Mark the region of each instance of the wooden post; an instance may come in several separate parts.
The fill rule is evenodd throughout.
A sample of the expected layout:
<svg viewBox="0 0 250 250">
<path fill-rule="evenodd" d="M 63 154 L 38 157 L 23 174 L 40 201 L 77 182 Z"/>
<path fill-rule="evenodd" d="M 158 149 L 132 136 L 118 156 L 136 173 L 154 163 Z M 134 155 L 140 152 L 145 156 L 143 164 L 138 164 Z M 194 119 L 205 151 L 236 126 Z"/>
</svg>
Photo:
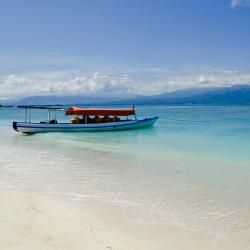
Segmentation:
<svg viewBox="0 0 250 250">
<path fill-rule="evenodd" d="M 48 122 L 50 122 L 50 109 L 48 109 Z"/>
<path fill-rule="evenodd" d="M 25 108 L 25 124 L 27 121 L 27 108 Z"/>
</svg>

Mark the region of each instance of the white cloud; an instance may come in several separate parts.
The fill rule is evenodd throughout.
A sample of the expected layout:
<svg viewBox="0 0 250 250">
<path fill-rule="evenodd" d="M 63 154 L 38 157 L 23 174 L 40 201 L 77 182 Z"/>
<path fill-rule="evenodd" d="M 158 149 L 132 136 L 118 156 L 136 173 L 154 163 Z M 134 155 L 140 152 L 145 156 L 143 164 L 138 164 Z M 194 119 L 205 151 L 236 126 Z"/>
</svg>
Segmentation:
<svg viewBox="0 0 250 250">
<path fill-rule="evenodd" d="M 231 7 L 234 8 L 237 6 L 241 6 L 239 5 L 244 6 L 250 5 L 250 0 L 231 0 Z"/>
<path fill-rule="evenodd" d="M 69 73 L 68 74 L 55 72 L 55 74 L 51 73 L 43 72 L 39 72 L 35 73 L 21 75 L 19 74 L 11 74 L 4 77 L 0 80 L 0 99 L 4 99 L 36 95 L 79 95 L 77 94 L 86 95 L 102 94 L 108 95 L 112 94 L 114 95 L 125 94 L 129 94 L 129 90 L 131 89 L 128 85 L 131 81 L 127 75 L 121 75 L 117 77 L 101 74 L 97 72 L 92 75 L 88 76 L 82 75 L 77 75 Z"/>
<path fill-rule="evenodd" d="M 164 69 L 163 70 L 151 71 L 144 71 L 127 74 L 104 74 L 97 72 L 90 75 L 87 75 L 74 72 L 35 72 L 23 74 L 10 74 L 4 77 L 0 78 L 0 100 L 12 98 L 17 98 L 26 96 L 43 95 L 83 95 L 87 96 L 92 95 L 115 96 L 122 96 L 139 94 L 140 95 L 150 95 L 159 94 L 165 92 L 177 90 L 185 88 L 200 87 L 221 87 L 230 86 L 238 84 L 246 84 L 250 83 L 250 73 L 243 73 L 231 70 L 221 71 L 207 71 L 195 73 L 171 73 Z"/>
</svg>

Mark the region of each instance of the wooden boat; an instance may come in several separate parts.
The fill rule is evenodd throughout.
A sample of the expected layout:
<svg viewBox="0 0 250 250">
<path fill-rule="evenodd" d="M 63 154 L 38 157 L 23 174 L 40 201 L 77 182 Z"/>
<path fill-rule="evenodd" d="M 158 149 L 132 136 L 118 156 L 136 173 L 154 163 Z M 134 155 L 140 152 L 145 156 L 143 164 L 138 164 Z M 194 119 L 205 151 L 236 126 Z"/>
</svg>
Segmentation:
<svg viewBox="0 0 250 250">
<path fill-rule="evenodd" d="M 86 132 L 109 131 L 136 129 L 151 126 L 155 123 L 158 117 L 154 117 L 142 119 L 137 119 L 136 112 L 135 108 L 127 109 L 115 109 L 93 108 L 89 108 L 69 107 L 65 110 L 57 107 L 42 107 L 48 110 L 48 121 L 35 122 L 27 121 L 27 111 L 32 107 L 25 106 L 21 106 L 26 109 L 25 122 L 13 122 L 13 128 L 17 131 L 30 134 L 34 133 L 49 132 Z M 72 118 L 70 123 L 60 123 L 55 119 L 51 119 L 51 111 L 60 111 L 64 110 L 66 115 L 71 116 L 75 116 Z M 130 116 L 134 116 L 134 119 L 129 119 Z M 31 108 L 39 108 L 34 106 Z"/>
</svg>

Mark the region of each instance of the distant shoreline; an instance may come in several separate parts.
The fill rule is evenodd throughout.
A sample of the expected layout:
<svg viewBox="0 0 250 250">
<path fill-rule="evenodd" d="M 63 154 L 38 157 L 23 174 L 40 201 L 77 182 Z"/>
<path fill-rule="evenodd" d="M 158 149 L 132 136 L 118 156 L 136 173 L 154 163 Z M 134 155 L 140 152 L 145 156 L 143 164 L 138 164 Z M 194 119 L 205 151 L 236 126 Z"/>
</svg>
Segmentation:
<svg viewBox="0 0 250 250">
<path fill-rule="evenodd" d="M 91 96 L 78 95 L 74 96 L 57 96 L 53 95 L 43 96 L 32 96 L 17 100 L 10 100 L 2 101 L 2 106 L 25 105 L 67 105 L 71 104 L 76 105 L 92 106 L 101 105 L 113 105 L 111 106 L 120 105 L 158 105 L 181 106 L 250 106 L 250 85 L 242 85 L 238 86 L 236 85 L 231 87 L 217 88 L 198 88 L 184 89 L 176 91 L 163 93 L 163 94 L 147 96 L 107 96 L 98 94 Z"/>
</svg>

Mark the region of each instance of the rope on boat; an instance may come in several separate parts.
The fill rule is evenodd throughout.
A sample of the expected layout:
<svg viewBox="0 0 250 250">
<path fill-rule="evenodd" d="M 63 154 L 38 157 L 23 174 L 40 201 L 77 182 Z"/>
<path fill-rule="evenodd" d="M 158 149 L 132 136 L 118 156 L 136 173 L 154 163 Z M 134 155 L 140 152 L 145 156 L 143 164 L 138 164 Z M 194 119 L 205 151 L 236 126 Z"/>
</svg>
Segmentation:
<svg viewBox="0 0 250 250">
<path fill-rule="evenodd" d="M 216 122 L 223 121 L 227 120 L 225 119 L 209 120 L 192 120 L 178 119 L 167 117 L 162 117 L 161 119 L 171 120 L 175 121 L 186 122 L 201 123 Z"/>
<path fill-rule="evenodd" d="M 179 119 L 168 117 L 161 117 L 161 119 L 176 121 L 181 122 L 199 123 L 205 123 L 216 122 L 225 121 L 228 119 L 224 119 L 210 120 L 193 120 Z M 12 127 L 12 124 L 0 123 L 0 126 Z"/>
</svg>

